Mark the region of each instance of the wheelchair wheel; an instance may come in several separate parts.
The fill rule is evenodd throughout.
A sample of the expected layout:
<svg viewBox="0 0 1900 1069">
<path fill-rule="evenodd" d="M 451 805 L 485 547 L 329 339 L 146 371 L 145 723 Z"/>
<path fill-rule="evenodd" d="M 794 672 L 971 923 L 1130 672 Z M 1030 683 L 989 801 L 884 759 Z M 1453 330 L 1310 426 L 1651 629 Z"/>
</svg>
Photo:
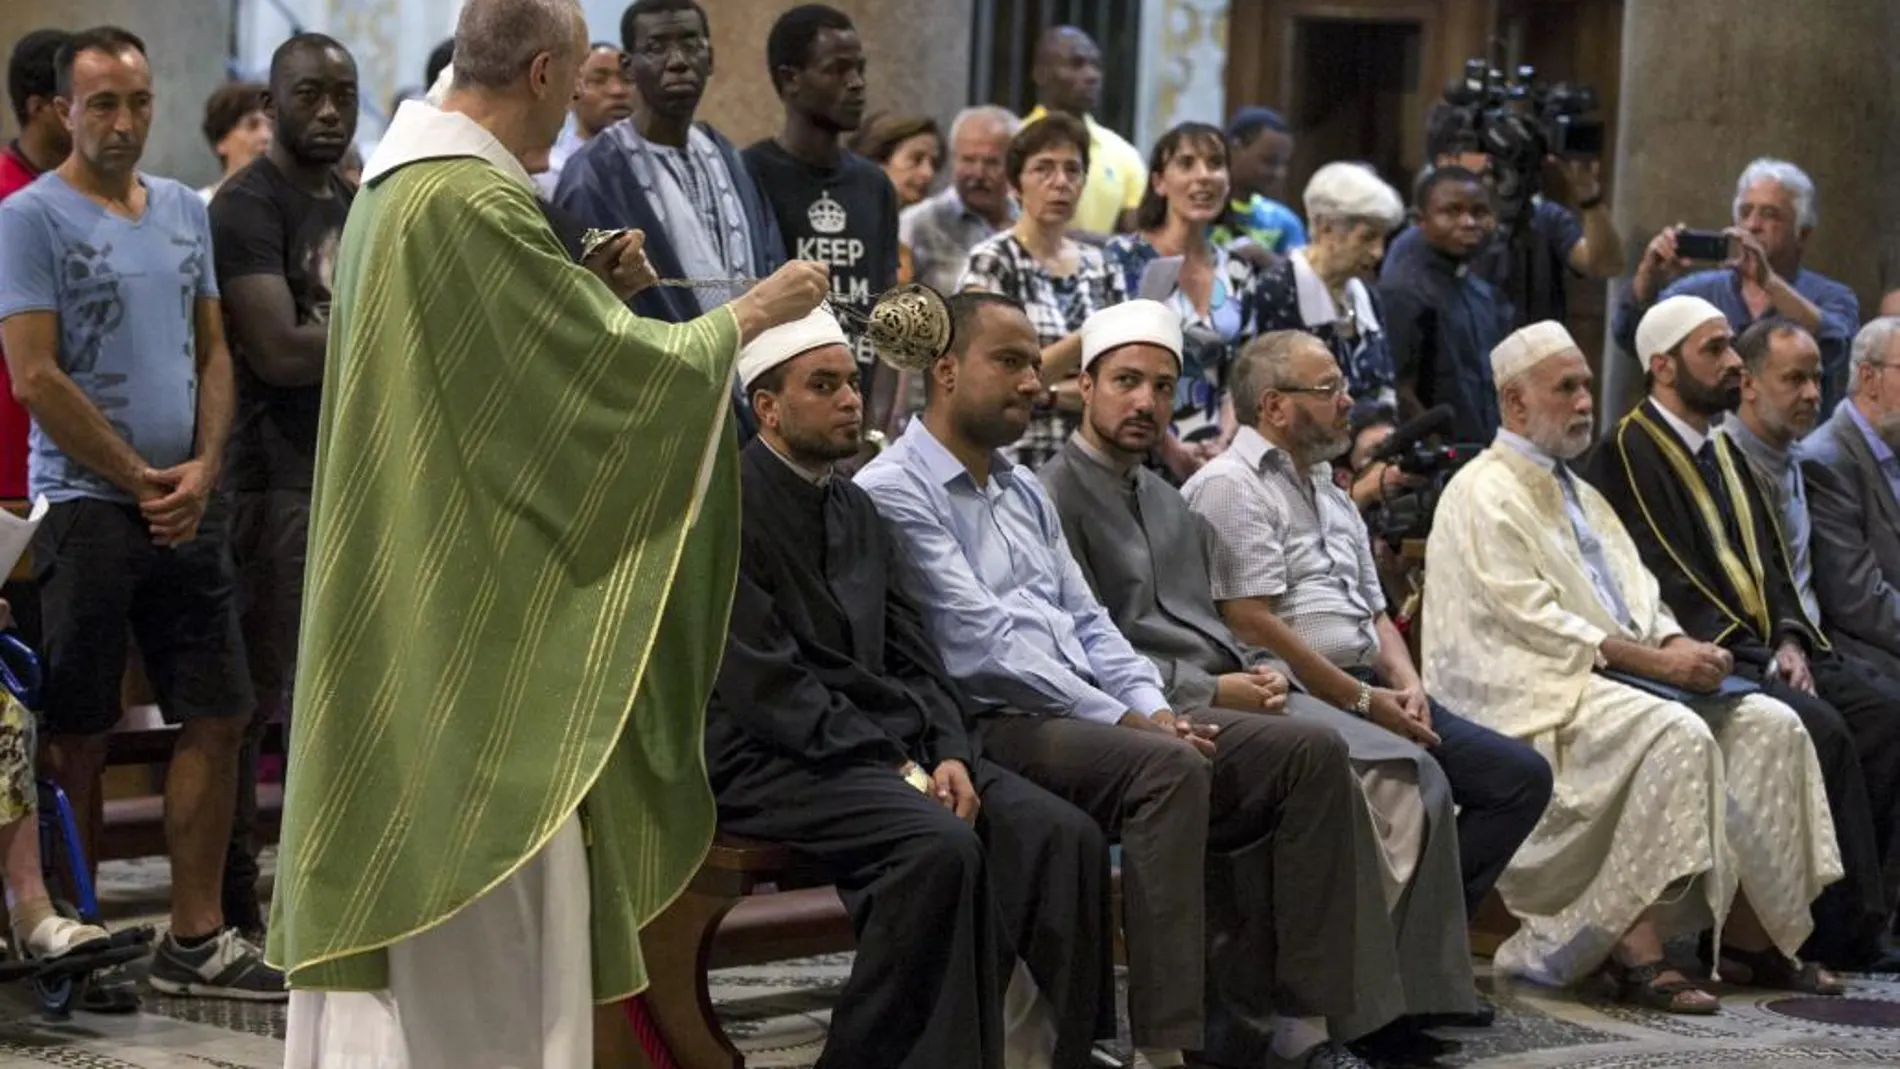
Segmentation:
<svg viewBox="0 0 1900 1069">
<path fill-rule="evenodd" d="M 67 975 L 53 979 L 37 978 L 32 982 L 42 1013 L 52 1019 L 64 1019 L 70 1017 L 73 1008 L 78 1005 L 84 996 L 89 974 L 81 973 Z M 64 900 L 54 900 L 54 908 L 62 916 L 80 920 L 77 909 Z"/>
</svg>

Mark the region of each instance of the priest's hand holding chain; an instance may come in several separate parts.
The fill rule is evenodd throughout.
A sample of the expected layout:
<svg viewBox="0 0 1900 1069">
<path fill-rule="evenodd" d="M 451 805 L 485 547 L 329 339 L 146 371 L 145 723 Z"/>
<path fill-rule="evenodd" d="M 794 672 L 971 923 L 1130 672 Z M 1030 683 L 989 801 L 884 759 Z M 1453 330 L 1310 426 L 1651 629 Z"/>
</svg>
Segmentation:
<svg viewBox="0 0 1900 1069">
<path fill-rule="evenodd" d="M 638 230 L 629 230 L 600 247 L 584 261 L 584 265 L 602 279 L 615 294 L 624 301 L 654 284 L 658 277 L 644 253 L 644 233 Z"/>
<path fill-rule="evenodd" d="M 829 270 L 826 265 L 809 261 L 790 261 L 732 302 L 731 307 L 738 320 L 742 345 L 749 343 L 765 330 L 801 319 L 820 305 L 830 292 Z"/>
</svg>

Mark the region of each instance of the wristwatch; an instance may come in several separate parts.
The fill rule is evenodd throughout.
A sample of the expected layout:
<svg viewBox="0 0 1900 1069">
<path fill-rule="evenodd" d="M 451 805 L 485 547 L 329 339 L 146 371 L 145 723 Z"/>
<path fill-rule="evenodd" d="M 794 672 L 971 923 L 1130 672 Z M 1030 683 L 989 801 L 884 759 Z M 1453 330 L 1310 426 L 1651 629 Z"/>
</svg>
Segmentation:
<svg viewBox="0 0 1900 1069">
<path fill-rule="evenodd" d="M 1352 711 L 1362 718 L 1368 716 L 1371 708 L 1373 693 L 1372 687 L 1361 680 L 1355 704 Z"/>
</svg>

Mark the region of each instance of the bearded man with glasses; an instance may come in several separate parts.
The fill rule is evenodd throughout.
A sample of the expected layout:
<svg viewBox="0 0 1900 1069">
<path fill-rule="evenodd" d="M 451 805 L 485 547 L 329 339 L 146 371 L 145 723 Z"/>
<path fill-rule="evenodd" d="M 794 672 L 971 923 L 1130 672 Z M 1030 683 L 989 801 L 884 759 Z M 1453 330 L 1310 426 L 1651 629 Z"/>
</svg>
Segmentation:
<svg viewBox="0 0 1900 1069">
<path fill-rule="evenodd" d="M 1348 382 L 1329 348 L 1316 337 L 1301 331 L 1276 331 L 1254 340 L 1236 361 L 1230 388 L 1239 429 L 1230 448 L 1190 479 L 1181 492 L 1213 530 L 1209 578 L 1215 603 L 1235 639 L 1281 658 L 1307 693 L 1334 708 L 1348 710 L 1425 749 L 1444 771 L 1459 809 L 1458 834 L 1467 908 L 1482 899 L 1540 816 L 1551 790 L 1551 769 L 1528 747 L 1466 720 L 1427 695 L 1404 639 L 1388 615 L 1367 529 L 1349 495 L 1334 482 L 1331 463 L 1351 446 Z"/>
</svg>

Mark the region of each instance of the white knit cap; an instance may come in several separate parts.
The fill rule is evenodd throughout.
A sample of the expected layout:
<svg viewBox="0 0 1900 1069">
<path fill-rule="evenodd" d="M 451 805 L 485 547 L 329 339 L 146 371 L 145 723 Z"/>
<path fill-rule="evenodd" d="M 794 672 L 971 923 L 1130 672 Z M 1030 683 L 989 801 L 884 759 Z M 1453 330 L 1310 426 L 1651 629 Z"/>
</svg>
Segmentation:
<svg viewBox="0 0 1900 1069">
<path fill-rule="evenodd" d="M 1121 346 L 1138 343 L 1150 343 L 1168 350 L 1180 365 L 1183 348 L 1183 334 L 1179 314 L 1160 302 L 1148 299 L 1133 299 L 1097 311 L 1086 319 L 1081 329 L 1081 369 L 1087 372 L 1104 353 Z"/>
<path fill-rule="evenodd" d="M 1697 328 L 1713 320 L 1726 320 L 1725 314 L 1717 307 L 1703 298 L 1687 295 L 1676 295 L 1658 302 L 1641 319 L 1636 332 L 1637 358 L 1646 364 L 1649 357 L 1668 351 L 1680 343 Z"/>
<path fill-rule="evenodd" d="M 1491 351 L 1491 362 L 1495 383 L 1500 386 L 1549 358 L 1563 352 L 1579 348 L 1567 330 L 1558 322 L 1546 320 L 1527 325 L 1508 336 Z"/>
<path fill-rule="evenodd" d="M 748 390 L 755 380 L 769 371 L 807 352 L 832 345 L 849 347 L 849 343 L 837 318 L 828 305 L 822 304 L 804 318 L 765 330 L 741 350 L 737 367 L 742 387 Z"/>
</svg>

